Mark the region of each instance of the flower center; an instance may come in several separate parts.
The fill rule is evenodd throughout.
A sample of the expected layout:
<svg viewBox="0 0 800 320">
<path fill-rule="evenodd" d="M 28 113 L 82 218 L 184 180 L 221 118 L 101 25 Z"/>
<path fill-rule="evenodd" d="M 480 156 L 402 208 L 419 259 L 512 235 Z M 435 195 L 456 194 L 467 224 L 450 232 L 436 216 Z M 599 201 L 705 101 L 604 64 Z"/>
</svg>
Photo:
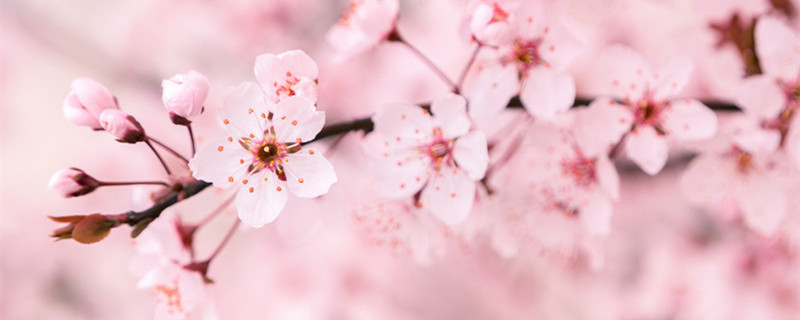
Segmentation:
<svg viewBox="0 0 800 320">
<path fill-rule="evenodd" d="M 427 146 L 426 150 L 427 154 L 431 157 L 432 164 L 434 168 L 439 169 L 446 163 L 450 163 L 452 159 L 451 148 L 451 142 L 443 137 L 441 129 L 436 128 L 433 133 L 435 140 Z"/>
<path fill-rule="evenodd" d="M 734 152 L 736 159 L 737 164 L 737 168 L 739 172 L 746 175 L 754 169 L 754 164 L 753 157 L 751 154 L 736 148 Z"/>
<path fill-rule="evenodd" d="M 539 53 L 539 47 L 542 41 L 540 38 L 527 40 L 517 39 L 514 41 L 513 54 L 513 59 L 521 71 L 525 71 L 544 62 L 543 61 Z"/>
<path fill-rule="evenodd" d="M 595 161 L 579 155 L 577 159 L 566 160 L 561 163 L 562 167 L 562 172 L 566 175 L 572 177 L 576 185 L 583 187 L 587 187 L 596 181 L 595 166 Z"/>
<path fill-rule="evenodd" d="M 493 3 L 493 16 L 490 22 L 490 23 L 494 23 L 502 21 L 506 21 L 509 17 L 509 14 L 500 7 L 498 3 Z"/>
</svg>

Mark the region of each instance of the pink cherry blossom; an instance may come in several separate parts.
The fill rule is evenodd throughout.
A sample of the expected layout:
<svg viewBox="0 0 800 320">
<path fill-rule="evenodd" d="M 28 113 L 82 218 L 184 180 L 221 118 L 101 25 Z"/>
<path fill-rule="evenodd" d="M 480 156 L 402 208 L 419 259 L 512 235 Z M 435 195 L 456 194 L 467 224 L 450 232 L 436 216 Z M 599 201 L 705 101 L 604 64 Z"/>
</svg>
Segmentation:
<svg viewBox="0 0 800 320">
<path fill-rule="evenodd" d="M 593 126 L 614 127 L 630 124 L 630 133 L 626 134 L 625 149 L 629 157 L 646 173 L 654 175 L 661 171 L 668 157 L 668 139 L 673 138 L 680 141 L 692 141 L 710 138 L 716 131 L 717 122 L 715 114 L 702 103 L 693 99 L 681 99 L 669 100 L 678 94 L 689 80 L 692 68 L 690 62 L 680 59 L 672 60 L 657 71 L 653 71 L 641 55 L 627 48 L 614 46 L 605 50 L 601 56 L 617 63 L 608 65 L 603 71 L 602 78 L 607 81 L 608 89 L 614 98 L 621 99 L 621 104 L 607 98 L 604 103 L 593 103 L 589 109 L 606 108 L 604 112 L 615 116 L 590 118 L 588 122 L 597 121 L 609 122 L 604 124 L 598 123 Z"/>
<path fill-rule="evenodd" d="M 373 47 L 385 39 L 394 28 L 399 6 L 398 0 L 351 0 L 348 9 L 338 23 L 330 28 L 326 36 L 327 41 L 343 58 Z"/>
<path fill-rule="evenodd" d="M 527 111 L 537 117 L 550 120 L 558 113 L 566 111 L 573 103 L 576 91 L 573 77 L 565 71 L 580 49 L 580 44 L 559 24 L 545 21 L 543 10 L 538 4 L 528 3 L 517 10 L 508 2 L 492 1 L 478 6 L 473 16 L 473 23 L 477 19 L 484 21 L 489 16 L 489 5 L 493 14 L 489 24 L 476 34 L 479 40 L 492 44 L 497 43 L 496 49 L 484 49 L 489 51 L 490 58 L 480 65 L 478 73 L 475 77 L 469 97 L 470 103 L 470 114 L 476 116 L 492 114 L 502 111 L 513 96 L 519 95 Z M 514 18 L 502 18 L 514 10 Z M 513 29 L 511 33 L 505 31 L 507 27 Z"/>
<path fill-rule="evenodd" d="M 107 109 L 114 109 L 118 108 L 115 98 L 106 87 L 92 79 L 84 77 L 73 80 L 71 87 L 72 89 L 65 99 L 63 105 L 63 111 L 66 118 L 71 122 L 77 125 L 90 127 L 95 130 L 102 130 L 99 120 L 100 114 Z"/>
<path fill-rule="evenodd" d="M 145 138 L 144 130 L 135 118 L 117 109 L 106 109 L 100 116 L 99 120 L 102 127 L 105 131 L 111 134 L 121 142 L 132 143 L 143 141 Z"/>
<path fill-rule="evenodd" d="M 292 50 L 277 55 L 269 53 L 260 55 L 256 58 L 255 67 L 255 74 L 257 80 L 265 92 L 267 100 L 276 103 L 285 98 L 297 95 L 305 97 L 315 102 L 317 101 L 317 86 L 318 68 L 315 62 L 304 52 L 300 50 Z"/>
<path fill-rule="evenodd" d="M 469 26 L 473 36 L 480 42 L 491 45 L 505 44 L 513 39 L 516 29 L 516 15 L 515 13 L 518 9 L 515 1 L 483 0 L 479 0 L 475 6 L 469 21 Z"/>
<path fill-rule="evenodd" d="M 681 186 L 687 197 L 695 203 L 709 205 L 732 201 L 742 214 L 745 224 L 755 231 L 768 236 L 773 235 L 779 227 L 789 209 L 796 182 L 800 174 L 796 169 L 781 158 L 782 154 L 773 152 L 778 148 L 780 137 L 774 132 L 762 128 L 745 118 L 744 121 L 734 121 L 723 133 L 727 138 L 722 143 L 728 147 L 703 153 L 693 160 L 682 177 Z"/>
<path fill-rule="evenodd" d="M 178 216 L 171 213 L 167 213 L 151 224 L 136 240 L 135 245 L 137 254 L 132 262 L 131 271 L 141 277 L 137 285 L 140 289 L 149 289 L 156 299 L 155 320 L 182 320 L 197 317 L 206 320 L 217 319 L 216 313 L 202 275 L 196 271 L 185 268 L 184 265 L 190 262 L 189 251 L 183 246 L 177 229 L 180 224 L 180 220 Z"/>
<path fill-rule="evenodd" d="M 368 149 L 375 158 L 376 169 L 381 177 L 381 183 L 377 186 L 387 197 L 396 198 L 418 196 L 417 205 L 428 209 L 441 220 L 447 224 L 455 224 L 465 219 L 471 210 L 475 195 L 476 182 L 483 178 L 488 164 L 488 157 L 486 135 L 479 131 L 470 131 L 470 122 L 465 109 L 466 102 L 463 97 L 451 94 L 435 101 L 431 107 L 432 117 L 426 110 L 414 105 L 387 105 L 380 107 L 372 118 L 375 125 L 375 132 L 368 143 Z"/>
<path fill-rule="evenodd" d="M 263 93 L 256 83 L 248 82 L 233 88 L 225 98 L 224 107 L 220 111 L 220 119 L 228 136 L 214 140 L 205 145 L 189 163 L 195 178 L 211 182 L 219 188 L 239 188 L 235 201 L 240 219 L 246 224 L 257 228 L 274 220 L 284 207 L 289 193 L 301 198 L 313 198 L 327 193 L 331 185 L 337 181 L 333 167 L 323 155 L 311 148 L 303 148 L 302 142 L 312 140 L 322 128 L 325 120 L 324 112 L 317 111 L 312 100 L 302 96 L 293 96 L 285 98 L 276 104 L 265 102 Z"/>
<path fill-rule="evenodd" d="M 162 85 L 163 91 L 162 96 L 162 100 L 166 108 L 170 113 L 172 121 L 177 124 L 188 121 L 189 119 L 198 115 L 203 111 L 205 101 L 209 88 L 209 84 L 207 79 L 204 75 L 192 70 L 184 74 L 178 74 L 169 79 L 162 80 Z"/>
<path fill-rule="evenodd" d="M 70 168 L 57 171 L 51 178 L 48 183 L 48 188 L 56 190 L 61 196 L 66 198 L 80 196 L 94 191 L 100 184 L 97 180 L 87 174 L 82 170 L 75 168 Z"/>
</svg>

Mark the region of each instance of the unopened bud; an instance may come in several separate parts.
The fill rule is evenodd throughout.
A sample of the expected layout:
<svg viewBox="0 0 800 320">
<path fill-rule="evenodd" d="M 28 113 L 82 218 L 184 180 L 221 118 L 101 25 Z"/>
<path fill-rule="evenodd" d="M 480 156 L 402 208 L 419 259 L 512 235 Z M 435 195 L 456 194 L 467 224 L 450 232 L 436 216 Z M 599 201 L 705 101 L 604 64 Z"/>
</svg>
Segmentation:
<svg viewBox="0 0 800 320">
<path fill-rule="evenodd" d="M 67 225 L 54 231 L 51 235 L 57 240 L 72 239 L 84 244 L 88 244 L 100 241 L 108 235 L 111 229 L 121 224 L 125 215 L 103 215 L 98 213 L 87 215 L 77 215 L 61 217 L 50 217 L 50 219 L 56 222 L 67 223 Z"/>
<path fill-rule="evenodd" d="M 92 79 L 83 77 L 73 80 L 70 91 L 64 101 L 63 106 L 63 111 L 66 118 L 71 122 L 77 125 L 89 127 L 95 130 L 103 130 L 99 120 L 100 114 L 105 110 L 118 108 L 116 100 L 107 88 Z"/>
<path fill-rule="evenodd" d="M 166 108 L 170 113 L 170 118 L 172 122 L 178 125 L 187 125 L 191 122 L 189 118 L 199 115 L 202 112 L 204 103 L 209 89 L 209 84 L 207 78 L 201 74 L 192 70 L 185 74 L 178 74 L 169 79 L 163 80 L 162 85 L 163 91 L 162 96 L 162 100 Z"/>
<path fill-rule="evenodd" d="M 117 109 L 110 109 L 102 112 L 99 119 L 103 129 L 117 138 L 119 142 L 134 143 L 144 141 L 145 137 L 144 130 L 135 118 Z"/>
<path fill-rule="evenodd" d="M 60 195 L 67 198 L 81 196 L 91 192 L 101 185 L 99 181 L 95 179 L 81 170 L 76 168 L 70 168 L 57 171 L 51 178 L 48 184 L 48 188 L 56 190 Z"/>
</svg>

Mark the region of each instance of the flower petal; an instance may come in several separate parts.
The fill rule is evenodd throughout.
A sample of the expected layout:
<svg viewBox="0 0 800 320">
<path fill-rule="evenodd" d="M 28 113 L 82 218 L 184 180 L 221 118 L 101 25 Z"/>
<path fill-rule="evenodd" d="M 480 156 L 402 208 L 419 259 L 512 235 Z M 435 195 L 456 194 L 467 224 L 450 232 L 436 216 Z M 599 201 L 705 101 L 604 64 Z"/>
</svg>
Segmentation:
<svg viewBox="0 0 800 320">
<path fill-rule="evenodd" d="M 240 182 L 247 173 L 247 168 L 252 160 L 252 155 L 240 145 L 237 137 L 232 137 L 229 142 L 227 138 L 212 141 L 203 146 L 189 162 L 189 167 L 194 177 L 201 180 L 211 182 L 218 188 L 225 188 L 229 187 L 235 183 Z"/>
<path fill-rule="evenodd" d="M 777 182 L 782 179 L 774 175 L 766 174 L 751 174 L 746 182 L 742 183 L 738 191 L 737 198 L 745 219 L 745 223 L 754 230 L 766 236 L 772 236 L 780 226 L 781 222 L 787 211 L 787 201 L 785 185 Z"/>
<path fill-rule="evenodd" d="M 670 60 L 665 64 L 660 67 L 654 79 L 657 83 L 655 87 L 653 99 L 658 100 L 666 99 L 675 96 L 681 92 L 689 81 L 693 70 L 693 64 L 691 59 L 682 56 Z"/>
<path fill-rule="evenodd" d="M 247 225 L 255 228 L 259 228 L 275 219 L 283 209 L 287 200 L 289 190 L 286 190 L 286 183 L 280 181 L 274 173 L 268 172 L 252 176 L 252 186 L 245 185 L 240 188 L 236 197 L 235 202 L 240 220 Z"/>
<path fill-rule="evenodd" d="M 679 101 L 672 101 L 668 109 L 666 109 L 662 116 L 663 123 L 668 135 L 683 140 L 699 140 L 711 138 L 717 130 L 717 118 L 713 111 L 699 101 L 691 99 L 686 99 Z"/>
<path fill-rule="evenodd" d="M 711 154 L 701 154 L 691 162 L 682 175 L 680 185 L 684 195 L 691 201 L 695 203 L 705 205 L 712 204 L 719 201 L 730 192 L 731 188 L 736 182 L 735 169 L 730 162 L 719 156 Z"/>
<path fill-rule="evenodd" d="M 476 181 L 483 178 L 487 168 L 489 160 L 486 135 L 480 131 L 473 131 L 457 139 L 453 148 L 453 156 L 456 163 L 460 169 L 462 169 L 471 180 Z"/>
<path fill-rule="evenodd" d="M 223 106 L 219 111 L 219 117 L 224 129 L 229 133 L 233 135 L 234 141 L 239 137 L 246 137 L 250 134 L 254 134 L 258 137 L 262 137 L 264 132 L 267 128 L 266 120 L 266 116 L 269 112 L 269 108 L 264 98 L 263 92 L 255 82 L 245 82 L 229 90 L 223 100 Z"/>
<path fill-rule="evenodd" d="M 764 74 L 786 80 L 792 80 L 797 79 L 800 68 L 800 36 L 782 21 L 772 16 L 764 16 L 759 18 L 754 31 L 756 51 Z"/>
<path fill-rule="evenodd" d="M 736 100 L 738 105 L 742 107 L 747 114 L 752 115 L 760 119 L 776 117 L 782 110 L 786 102 L 785 95 L 774 78 L 767 75 L 754 75 L 744 79 L 739 90 L 737 92 Z"/>
<path fill-rule="evenodd" d="M 579 214 L 579 220 L 586 231 L 593 235 L 602 236 L 607 235 L 610 230 L 610 223 L 613 207 L 610 200 L 598 192 L 589 192 L 585 201 L 586 201 L 581 207 Z"/>
<path fill-rule="evenodd" d="M 498 65 L 484 68 L 477 77 L 469 95 L 469 114 L 474 117 L 493 115 L 502 111 L 514 95 L 518 93 L 519 89 L 518 71 L 513 66 L 509 65 L 505 67 Z"/>
<path fill-rule="evenodd" d="M 337 176 L 332 165 L 321 153 L 317 152 L 313 154 L 302 150 L 296 153 L 287 155 L 284 165 L 288 187 L 291 192 L 296 196 L 302 198 L 313 198 L 327 193 L 333 183 L 337 182 Z"/>
<path fill-rule="evenodd" d="M 617 200 L 619 197 L 619 175 L 614 165 L 610 160 L 607 155 L 599 155 L 596 162 L 595 171 L 600 189 L 612 200 Z"/>
<path fill-rule="evenodd" d="M 323 111 L 317 111 L 313 101 L 307 97 L 293 96 L 283 100 L 276 105 L 272 121 L 274 126 L 277 140 L 283 142 L 294 142 L 299 139 L 302 141 L 308 141 L 313 139 L 319 133 L 323 126 L 325 121 L 325 115 Z"/>
<path fill-rule="evenodd" d="M 628 155 L 634 163 L 636 163 L 642 170 L 650 175 L 654 175 L 661 171 L 667 161 L 668 153 L 668 145 L 665 138 L 657 134 L 653 127 L 649 126 L 642 126 L 627 136 L 626 149 Z"/>
<path fill-rule="evenodd" d="M 429 180 L 427 185 L 422 192 L 420 204 L 424 207 L 428 209 L 445 224 L 454 225 L 466 219 L 470 212 L 474 202 L 475 196 L 476 184 L 461 170 L 443 170 L 438 173 L 433 175 Z"/>
<path fill-rule="evenodd" d="M 454 94 L 449 94 L 444 97 L 438 99 L 433 102 L 431 106 L 431 111 L 436 122 L 442 131 L 443 137 L 447 139 L 452 139 L 466 134 L 470 127 L 470 121 L 466 113 L 466 101 L 462 96 Z"/>
<path fill-rule="evenodd" d="M 291 86 L 296 83 L 302 81 L 313 84 L 318 75 L 318 65 L 306 53 L 301 50 L 293 50 L 276 55 L 267 53 L 260 55 L 256 58 L 254 70 L 257 80 L 266 93 L 266 98 L 277 104 L 281 97 L 280 90 L 281 86 Z M 313 88 L 307 88 L 303 90 L 302 95 L 314 101 L 317 99 L 317 93 L 316 86 L 314 83 Z M 294 94 L 301 95 L 297 90 Z"/>
<path fill-rule="evenodd" d="M 531 70 L 526 74 L 520 95 L 520 99 L 528 112 L 537 117 L 547 120 L 552 120 L 558 112 L 564 112 L 570 108 L 574 101 L 576 92 L 574 81 L 571 75 L 567 73 L 557 72 L 549 68 L 543 67 L 538 67 Z"/>
<path fill-rule="evenodd" d="M 433 130 L 433 122 L 427 111 L 415 105 L 409 105 L 395 104 L 379 106 L 372 118 L 374 125 L 375 131 L 380 134 L 393 146 L 403 148 L 411 146 L 418 146 L 430 141 Z"/>
<path fill-rule="evenodd" d="M 572 112 L 576 114 L 572 127 L 576 142 L 585 155 L 589 157 L 593 157 L 605 153 L 613 145 L 619 142 L 621 138 L 625 133 L 630 131 L 633 120 L 633 116 L 630 110 L 612 101 L 611 99 L 603 97 L 596 99 L 590 104 L 588 108 L 575 108 Z"/>
</svg>

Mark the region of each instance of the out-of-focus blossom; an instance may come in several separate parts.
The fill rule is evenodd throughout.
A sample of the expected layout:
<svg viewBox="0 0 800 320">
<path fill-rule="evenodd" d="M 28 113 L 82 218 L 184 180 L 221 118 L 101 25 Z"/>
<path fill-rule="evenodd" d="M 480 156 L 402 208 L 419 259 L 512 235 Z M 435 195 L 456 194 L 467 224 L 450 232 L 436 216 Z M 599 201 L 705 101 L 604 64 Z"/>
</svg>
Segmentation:
<svg viewBox="0 0 800 320">
<path fill-rule="evenodd" d="M 102 112 L 99 119 L 102 129 L 109 133 L 118 139 L 118 141 L 128 143 L 134 143 L 146 140 L 143 128 L 135 118 L 117 109 L 109 109 Z"/>
<path fill-rule="evenodd" d="M 89 127 L 95 130 L 103 130 L 98 118 L 105 109 L 117 109 L 118 107 L 115 99 L 108 89 L 101 84 L 90 78 L 83 77 L 73 80 L 71 87 L 72 89 L 65 99 L 63 105 L 63 111 L 66 118 L 71 122 L 77 125 Z"/>
<path fill-rule="evenodd" d="M 164 105 L 169 112 L 172 122 L 176 124 L 183 125 L 190 123 L 189 119 L 198 115 L 203 111 L 205 101 L 209 88 L 209 82 L 205 76 L 195 71 L 191 70 L 184 74 L 178 74 L 169 79 L 162 80 L 162 87 L 163 88 L 162 99 Z"/>
<path fill-rule="evenodd" d="M 196 178 L 211 182 L 219 188 L 239 188 L 235 203 L 242 222 L 253 227 L 260 227 L 274 220 L 284 207 L 289 193 L 302 198 L 312 198 L 325 194 L 337 179 L 333 167 L 325 157 L 311 149 L 304 149 L 301 143 L 313 139 L 321 129 L 325 121 L 325 113 L 316 110 L 313 100 L 300 96 L 287 97 L 276 104 L 265 102 L 263 93 L 255 82 L 248 82 L 233 88 L 225 98 L 224 107 L 220 111 L 221 122 L 228 136 L 210 142 L 198 151 L 197 155 L 190 161 L 189 166 Z"/>
<path fill-rule="evenodd" d="M 727 138 L 722 143 L 723 147 L 705 152 L 692 161 L 681 180 L 682 189 L 688 198 L 696 203 L 708 205 L 730 201 L 737 205 L 743 216 L 745 224 L 761 234 L 772 236 L 780 226 L 791 203 L 798 179 L 798 170 L 788 163 L 782 153 L 775 153 L 779 145 L 780 137 L 774 132 L 760 128 L 749 119 L 741 118 L 742 121 L 734 121 L 731 127 L 722 132 Z"/>
<path fill-rule="evenodd" d="M 505 44 L 513 39 L 516 29 L 516 12 L 518 8 L 515 1 L 486 0 L 479 0 L 475 6 L 469 21 L 470 30 L 475 38 L 481 43 L 493 45 Z"/>
<path fill-rule="evenodd" d="M 81 196 L 90 193 L 100 186 L 100 182 L 95 179 L 81 170 L 76 168 L 70 168 L 57 171 L 51 178 L 48 183 L 48 188 L 56 190 L 61 196 L 67 198 Z"/>
<path fill-rule="evenodd" d="M 208 320 L 217 319 L 214 305 L 208 292 L 203 276 L 200 272 L 185 267 L 190 261 L 189 251 L 183 246 L 178 229 L 180 225 L 180 219 L 171 213 L 167 213 L 153 223 L 136 239 L 135 244 L 137 254 L 132 262 L 131 271 L 141 277 L 137 285 L 140 289 L 150 289 L 156 300 L 155 320 L 168 320 L 199 319 Z"/>
<path fill-rule="evenodd" d="M 482 39 L 488 43 L 497 43 L 496 49 L 487 49 L 491 57 L 481 65 L 473 83 L 470 95 L 470 114 L 474 116 L 494 114 L 503 110 L 514 95 L 519 95 L 526 110 L 534 116 L 549 120 L 553 118 L 557 113 L 566 111 L 573 103 L 576 91 L 573 78 L 565 70 L 579 51 L 580 46 L 576 40 L 557 23 L 552 23 L 544 18 L 545 14 L 539 4 L 527 3 L 516 12 L 516 19 L 507 19 L 495 28 L 493 26 L 502 22 L 491 23 L 483 29 L 491 39 Z M 494 19 L 506 16 L 502 12 L 510 12 L 514 8 L 504 2 L 488 2 L 478 6 L 473 18 L 487 15 L 490 5 Z M 502 31 L 506 28 L 505 24 L 513 25 L 511 36 L 507 36 L 508 32 Z"/>
<path fill-rule="evenodd" d="M 316 63 L 304 52 L 300 50 L 292 50 L 277 55 L 268 53 L 257 56 L 255 64 L 255 74 L 257 80 L 265 92 L 267 100 L 276 103 L 285 98 L 295 96 L 303 96 L 315 102 L 317 101 L 317 84 L 318 68 Z"/>
<path fill-rule="evenodd" d="M 589 117 L 587 123 L 592 126 L 609 127 L 631 123 L 630 133 L 626 134 L 625 148 L 629 157 L 646 173 L 654 175 L 661 171 L 667 160 L 668 154 L 668 137 L 685 142 L 710 138 L 716 132 L 717 120 L 715 114 L 701 102 L 691 99 L 668 100 L 680 93 L 689 80 L 692 68 L 690 61 L 679 59 L 671 61 L 658 70 L 652 70 L 642 56 L 628 48 L 615 46 L 605 50 L 601 55 L 609 61 L 616 61 L 603 70 L 602 78 L 608 81 L 608 89 L 614 98 L 622 99 L 621 104 L 609 99 L 604 103 L 593 103 L 589 109 L 604 108 L 609 117 Z M 615 124 L 607 122 L 620 122 Z"/>
<path fill-rule="evenodd" d="M 432 118 L 426 110 L 414 105 L 386 105 L 379 108 L 373 118 L 376 133 L 368 143 L 369 152 L 376 158 L 374 162 L 382 181 L 377 187 L 387 196 L 393 198 L 411 197 L 420 192 L 417 205 L 428 209 L 446 224 L 455 224 L 466 218 L 473 205 L 477 181 L 483 178 L 488 164 L 488 157 L 486 135 L 479 131 L 470 131 L 470 122 L 465 109 L 466 102 L 463 97 L 451 94 L 435 101 L 431 106 Z"/>
<path fill-rule="evenodd" d="M 351 0 L 348 9 L 336 25 L 332 26 L 326 36 L 327 42 L 339 53 L 341 58 L 345 58 L 361 51 L 373 47 L 386 39 L 394 29 L 398 11 L 398 0 Z"/>
</svg>

